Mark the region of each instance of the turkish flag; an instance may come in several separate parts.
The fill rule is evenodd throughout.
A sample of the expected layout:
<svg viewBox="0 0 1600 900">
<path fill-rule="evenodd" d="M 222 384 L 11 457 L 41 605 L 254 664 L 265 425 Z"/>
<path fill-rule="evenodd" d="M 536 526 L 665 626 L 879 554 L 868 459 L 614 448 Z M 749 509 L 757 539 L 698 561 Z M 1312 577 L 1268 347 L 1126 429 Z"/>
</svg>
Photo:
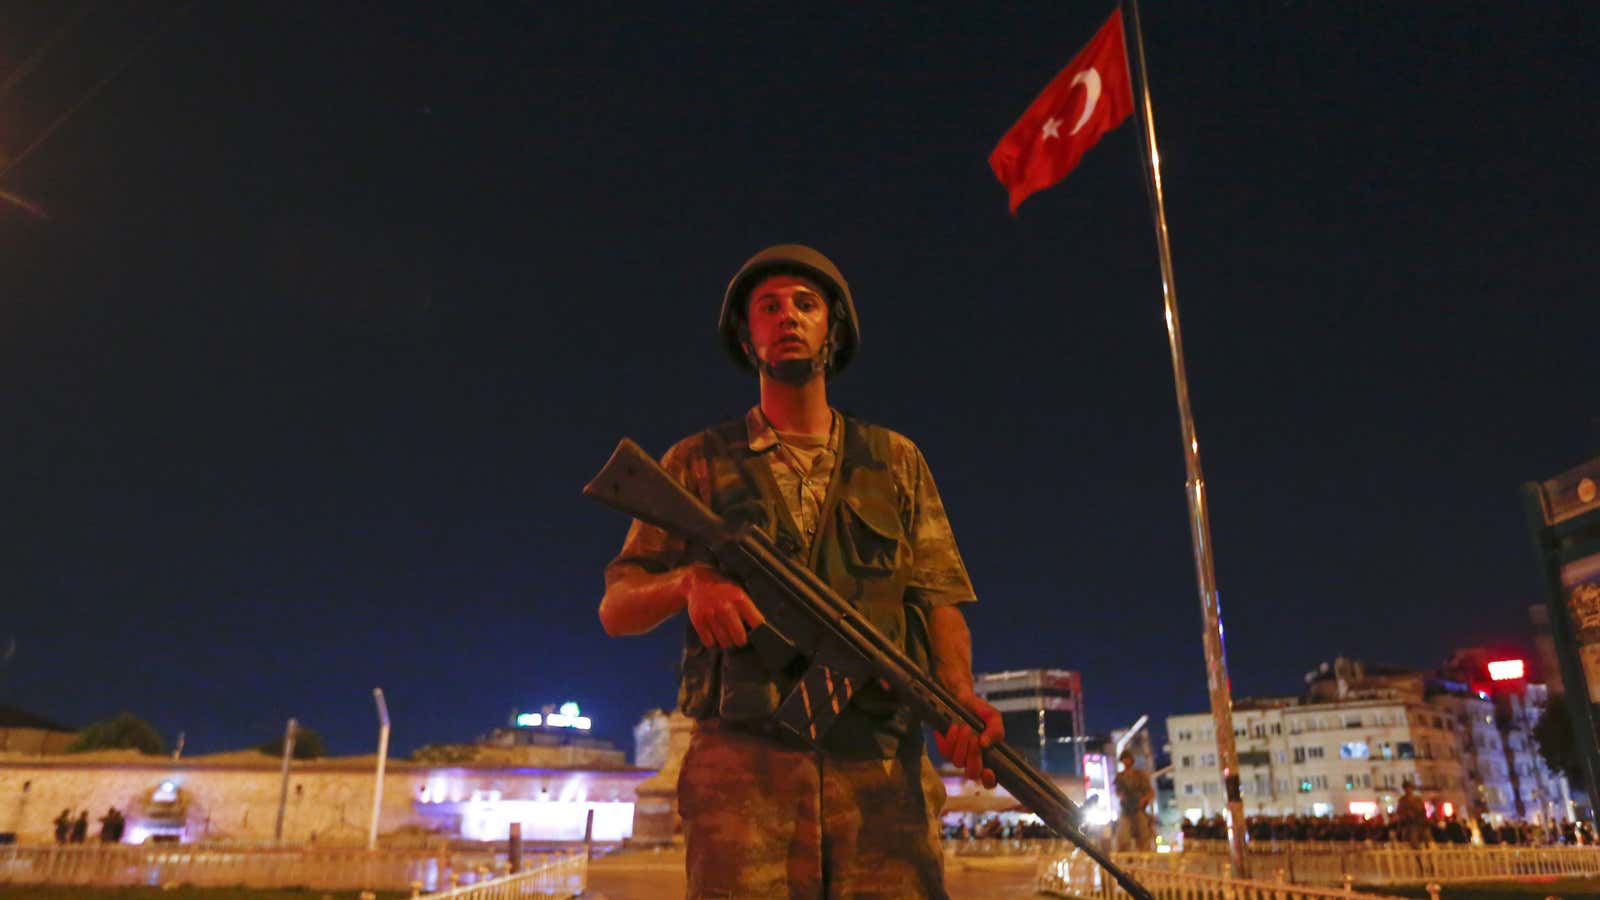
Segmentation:
<svg viewBox="0 0 1600 900">
<path fill-rule="evenodd" d="M 1100 28 L 1089 43 L 1058 74 L 1004 136 L 988 158 L 991 168 L 1008 191 L 1013 214 L 1026 196 L 1059 183 L 1103 134 L 1118 126 L 1134 108 L 1121 13 L 1118 8 Z"/>
</svg>

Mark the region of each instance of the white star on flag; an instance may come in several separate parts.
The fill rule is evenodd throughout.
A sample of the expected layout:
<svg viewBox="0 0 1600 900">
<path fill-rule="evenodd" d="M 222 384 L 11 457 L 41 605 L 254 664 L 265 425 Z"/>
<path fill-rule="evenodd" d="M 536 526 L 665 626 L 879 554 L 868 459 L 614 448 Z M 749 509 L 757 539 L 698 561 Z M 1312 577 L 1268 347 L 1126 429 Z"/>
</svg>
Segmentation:
<svg viewBox="0 0 1600 900">
<path fill-rule="evenodd" d="M 1042 128 L 1042 140 L 1047 140 L 1051 138 L 1059 138 L 1059 126 L 1063 124 L 1063 120 L 1052 117 L 1047 119 Z"/>
</svg>

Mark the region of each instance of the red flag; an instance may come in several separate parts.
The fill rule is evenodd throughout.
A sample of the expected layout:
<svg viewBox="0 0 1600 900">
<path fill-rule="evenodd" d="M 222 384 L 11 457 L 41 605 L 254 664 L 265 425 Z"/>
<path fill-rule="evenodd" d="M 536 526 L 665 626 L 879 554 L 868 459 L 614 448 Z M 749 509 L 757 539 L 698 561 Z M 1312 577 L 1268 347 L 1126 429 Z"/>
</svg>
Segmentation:
<svg viewBox="0 0 1600 900">
<path fill-rule="evenodd" d="M 1118 8 L 1070 63 L 1058 74 L 1004 136 L 988 158 L 992 169 L 1009 193 L 1012 213 L 1028 195 L 1059 183 L 1103 134 L 1118 126 L 1132 112 L 1133 102 L 1121 13 Z"/>
</svg>

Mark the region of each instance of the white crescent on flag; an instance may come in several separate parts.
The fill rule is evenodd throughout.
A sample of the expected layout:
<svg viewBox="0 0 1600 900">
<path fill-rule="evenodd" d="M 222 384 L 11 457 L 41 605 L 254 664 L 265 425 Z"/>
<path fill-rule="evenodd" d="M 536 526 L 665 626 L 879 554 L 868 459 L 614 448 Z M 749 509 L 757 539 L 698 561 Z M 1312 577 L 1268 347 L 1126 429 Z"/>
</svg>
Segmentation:
<svg viewBox="0 0 1600 900">
<path fill-rule="evenodd" d="M 1096 106 L 1101 93 L 1101 79 L 1096 69 L 1090 68 L 1075 75 L 1070 85 L 1072 87 L 1083 84 L 1086 90 L 1085 104 L 1081 116 L 1068 134 L 1076 134 L 1090 118 Z"/>
</svg>

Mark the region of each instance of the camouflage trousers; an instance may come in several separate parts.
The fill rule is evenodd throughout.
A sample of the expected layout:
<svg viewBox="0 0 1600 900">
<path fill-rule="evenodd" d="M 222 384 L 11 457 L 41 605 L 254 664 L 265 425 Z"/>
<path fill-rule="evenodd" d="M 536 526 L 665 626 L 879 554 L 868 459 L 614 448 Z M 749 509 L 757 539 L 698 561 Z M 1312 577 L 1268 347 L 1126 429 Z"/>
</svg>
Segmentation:
<svg viewBox="0 0 1600 900">
<path fill-rule="evenodd" d="M 1153 823 L 1148 813 L 1142 809 L 1132 812 L 1124 812 L 1117 820 L 1114 835 L 1114 847 L 1117 852 L 1155 852 Z"/>
<path fill-rule="evenodd" d="M 901 900 L 946 899 L 938 821 L 946 792 L 919 744 L 915 757 L 841 762 L 810 750 L 792 748 L 767 738 L 699 723 L 681 767 L 677 798 L 686 840 L 687 897 L 693 900 L 724 898 L 779 900 L 866 898 Z"/>
</svg>

